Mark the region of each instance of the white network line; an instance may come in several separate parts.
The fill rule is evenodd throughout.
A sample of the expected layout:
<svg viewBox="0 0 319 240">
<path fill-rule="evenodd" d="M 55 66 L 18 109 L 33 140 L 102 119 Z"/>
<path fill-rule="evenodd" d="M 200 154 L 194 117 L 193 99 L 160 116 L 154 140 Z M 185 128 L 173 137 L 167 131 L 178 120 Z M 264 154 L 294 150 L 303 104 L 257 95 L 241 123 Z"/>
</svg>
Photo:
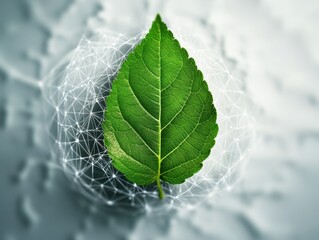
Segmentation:
<svg viewBox="0 0 319 240">
<path fill-rule="evenodd" d="M 245 109 L 245 94 L 240 88 L 240 81 L 230 75 L 222 60 L 212 56 L 213 52 L 208 49 L 200 49 L 182 37 L 178 37 L 181 43 L 195 60 L 199 68 L 203 73 L 214 98 L 214 104 L 217 110 L 217 120 L 219 127 L 219 133 L 216 139 L 216 144 L 201 170 L 182 184 L 178 185 L 164 185 L 166 196 L 164 200 L 158 200 L 156 186 L 142 187 L 128 181 L 112 166 L 103 143 L 102 125 L 105 108 L 105 99 L 111 87 L 111 82 L 128 54 L 145 34 L 140 34 L 129 39 L 123 35 L 103 30 L 98 30 L 89 38 L 83 37 L 78 46 L 71 55 L 52 71 L 44 81 L 43 92 L 49 106 L 47 110 L 49 132 L 53 140 L 52 154 L 57 158 L 67 174 L 74 182 L 81 192 L 94 201 L 121 208 L 131 207 L 147 212 L 152 211 L 191 207 L 220 190 L 228 187 L 236 181 L 239 169 L 246 157 L 247 152 L 252 143 L 254 134 L 251 117 Z"/>
</svg>

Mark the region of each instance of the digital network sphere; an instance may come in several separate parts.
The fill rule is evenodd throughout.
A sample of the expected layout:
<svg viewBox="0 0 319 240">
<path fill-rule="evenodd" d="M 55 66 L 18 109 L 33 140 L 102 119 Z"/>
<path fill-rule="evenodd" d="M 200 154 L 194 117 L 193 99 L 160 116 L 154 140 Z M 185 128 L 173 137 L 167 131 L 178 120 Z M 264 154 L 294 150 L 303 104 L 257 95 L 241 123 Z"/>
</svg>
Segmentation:
<svg viewBox="0 0 319 240">
<path fill-rule="evenodd" d="M 103 137 L 102 123 L 106 106 L 105 101 L 111 88 L 111 84 L 126 57 L 143 38 L 144 34 L 129 38 L 122 35 L 99 29 L 88 37 L 83 37 L 76 49 L 61 62 L 44 80 L 43 94 L 49 106 L 46 109 L 49 120 L 48 131 L 53 140 L 52 153 L 67 174 L 74 182 L 77 189 L 94 201 L 106 205 L 118 210 L 130 209 L 149 212 L 184 208 L 192 208 L 206 198 L 221 190 L 231 187 L 238 178 L 241 167 L 247 158 L 247 154 L 254 140 L 254 132 L 251 115 L 247 112 L 246 95 L 241 88 L 241 82 L 231 76 L 221 59 L 216 57 L 213 51 L 208 49 L 201 50 L 198 44 L 186 40 L 185 36 L 176 36 L 182 45 L 195 60 L 198 67 L 202 72 L 212 94 L 217 112 L 217 122 L 219 126 L 219 132 L 216 139 L 216 143 L 209 156 L 203 163 L 203 167 L 200 171 L 180 185 L 164 185 L 165 196 L 164 200 L 159 200 L 156 184 L 149 186 L 139 186 L 126 180 L 124 176 L 113 167 L 103 143 Z"/>
</svg>

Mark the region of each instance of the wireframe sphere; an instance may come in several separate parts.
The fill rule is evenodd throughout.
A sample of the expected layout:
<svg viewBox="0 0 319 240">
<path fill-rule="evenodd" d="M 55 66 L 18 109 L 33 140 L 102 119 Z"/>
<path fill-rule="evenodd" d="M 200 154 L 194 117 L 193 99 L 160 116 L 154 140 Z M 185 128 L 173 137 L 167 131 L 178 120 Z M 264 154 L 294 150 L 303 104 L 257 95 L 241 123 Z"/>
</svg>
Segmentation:
<svg viewBox="0 0 319 240">
<path fill-rule="evenodd" d="M 103 30 L 97 30 L 88 37 L 84 36 L 74 51 L 62 60 L 45 79 L 43 93 L 48 105 L 46 109 L 49 120 L 48 131 L 53 140 L 52 153 L 69 177 L 74 181 L 77 189 L 94 201 L 120 210 L 127 209 L 150 212 L 184 208 L 191 208 L 206 198 L 223 189 L 231 187 L 240 175 L 241 167 L 247 158 L 247 154 L 254 140 L 253 120 L 247 109 L 247 98 L 245 93 L 241 88 L 240 80 L 233 78 L 220 58 L 216 57 L 211 49 L 202 49 L 195 43 L 182 36 L 176 36 L 182 46 L 186 48 L 190 56 L 194 58 L 198 67 L 203 73 L 214 99 L 214 104 L 217 110 L 217 122 L 219 126 L 219 133 L 216 139 L 216 143 L 209 156 L 204 162 L 201 170 L 182 184 L 178 185 L 164 184 L 165 199 L 161 200 L 158 199 L 156 184 L 149 186 L 139 186 L 125 179 L 125 177 L 113 167 L 103 142 L 103 137 L 102 123 L 106 106 L 105 101 L 111 88 L 111 84 L 126 57 L 143 38 L 143 33 L 133 37 L 127 37 L 123 35 Z"/>
</svg>

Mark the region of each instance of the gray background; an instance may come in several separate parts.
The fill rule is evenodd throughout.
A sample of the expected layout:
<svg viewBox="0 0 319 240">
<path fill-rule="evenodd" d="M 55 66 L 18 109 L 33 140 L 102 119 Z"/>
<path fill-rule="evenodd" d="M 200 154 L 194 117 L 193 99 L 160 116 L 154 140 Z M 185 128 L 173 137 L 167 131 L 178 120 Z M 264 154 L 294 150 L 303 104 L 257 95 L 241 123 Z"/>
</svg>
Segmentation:
<svg viewBox="0 0 319 240">
<path fill-rule="evenodd" d="M 319 164 L 318 160 L 319 146 L 319 2 L 312 0 L 273 0 L 193 1 L 189 0 L 175 1 L 118 0 L 112 1 L 61 0 L 0 0 L 0 11 L 0 224 L 0 239 L 10 240 L 19 239 L 138 239 L 319 239 L 319 199 L 318 186 Z M 158 11 L 169 25 L 186 29 L 218 51 L 226 62 L 231 72 L 243 80 L 246 93 L 253 101 L 256 114 L 256 128 L 259 138 L 253 153 L 244 173 L 242 181 L 230 191 L 225 191 L 192 211 L 181 211 L 158 216 L 131 216 L 108 211 L 90 203 L 72 189 L 72 185 L 50 162 L 49 150 L 44 140 L 46 136 L 42 126 L 43 99 L 38 84 L 45 75 L 62 57 L 76 46 L 83 32 L 87 29 L 102 26 L 114 31 L 132 34 L 145 30 Z"/>
</svg>

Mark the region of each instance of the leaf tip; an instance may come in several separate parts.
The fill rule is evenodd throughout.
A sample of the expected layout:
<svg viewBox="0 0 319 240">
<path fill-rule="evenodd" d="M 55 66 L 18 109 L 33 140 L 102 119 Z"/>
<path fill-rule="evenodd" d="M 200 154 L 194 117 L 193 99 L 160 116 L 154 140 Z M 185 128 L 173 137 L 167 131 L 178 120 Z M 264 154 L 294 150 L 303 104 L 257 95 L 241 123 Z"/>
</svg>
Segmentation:
<svg viewBox="0 0 319 240">
<path fill-rule="evenodd" d="M 155 21 L 157 21 L 161 22 L 162 21 L 161 17 L 159 13 L 157 13 L 156 16 Z"/>
</svg>

